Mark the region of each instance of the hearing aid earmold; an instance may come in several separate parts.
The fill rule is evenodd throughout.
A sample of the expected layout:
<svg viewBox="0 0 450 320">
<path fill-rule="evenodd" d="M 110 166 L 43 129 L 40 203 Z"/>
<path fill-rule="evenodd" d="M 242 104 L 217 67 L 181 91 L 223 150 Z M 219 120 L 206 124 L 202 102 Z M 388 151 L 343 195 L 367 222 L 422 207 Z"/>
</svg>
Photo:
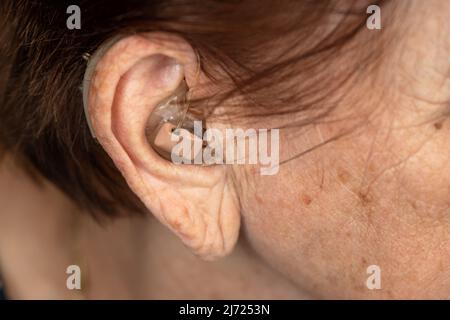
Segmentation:
<svg viewBox="0 0 450 320">
<path fill-rule="evenodd" d="M 189 105 L 188 102 L 187 94 L 189 90 L 185 81 L 186 80 L 182 80 L 177 88 L 172 95 L 158 104 L 158 105 L 152 113 L 147 124 L 146 134 L 150 143 L 155 151 L 160 155 L 168 160 L 171 160 L 171 156 L 170 151 L 176 143 L 171 138 L 171 134 L 179 135 L 180 130 L 187 130 L 189 139 L 193 141 L 196 139 L 200 139 L 204 138 L 194 131 L 194 121 L 200 121 L 193 118 L 188 114 Z"/>
</svg>

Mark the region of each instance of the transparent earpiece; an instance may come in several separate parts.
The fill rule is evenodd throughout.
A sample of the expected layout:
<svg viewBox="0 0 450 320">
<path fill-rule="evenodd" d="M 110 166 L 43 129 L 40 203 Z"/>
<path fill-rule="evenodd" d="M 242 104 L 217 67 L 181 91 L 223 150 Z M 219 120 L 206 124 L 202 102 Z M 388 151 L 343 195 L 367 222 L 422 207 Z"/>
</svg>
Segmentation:
<svg viewBox="0 0 450 320">
<path fill-rule="evenodd" d="M 171 137 L 172 133 L 179 134 L 179 129 L 183 129 L 188 131 L 192 140 L 197 139 L 202 140 L 203 136 L 204 126 L 202 125 L 202 131 L 201 133 L 194 131 L 194 121 L 201 121 L 188 116 L 188 109 L 189 107 L 187 97 L 188 88 L 186 82 L 183 80 L 173 94 L 168 98 L 160 103 L 155 109 L 151 115 L 146 130 L 149 141 L 155 151 L 161 156 L 168 160 L 171 160 L 171 153 L 172 147 L 178 142 L 172 141 Z"/>
</svg>

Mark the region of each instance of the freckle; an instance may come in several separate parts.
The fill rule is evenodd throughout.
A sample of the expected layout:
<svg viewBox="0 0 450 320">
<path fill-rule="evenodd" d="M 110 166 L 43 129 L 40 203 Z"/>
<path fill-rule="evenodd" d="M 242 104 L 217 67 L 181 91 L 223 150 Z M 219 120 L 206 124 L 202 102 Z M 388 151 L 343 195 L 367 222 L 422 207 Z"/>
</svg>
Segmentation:
<svg viewBox="0 0 450 320">
<path fill-rule="evenodd" d="M 264 201 L 263 200 L 259 195 L 255 194 L 255 198 L 256 200 L 259 204 L 263 204 Z"/>
<path fill-rule="evenodd" d="M 369 195 L 362 192 L 359 192 L 358 195 L 363 205 L 365 205 L 369 204 L 372 200 Z"/>
<path fill-rule="evenodd" d="M 365 265 L 367 264 L 367 261 L 363 256 L 362 260 L 362 264 Z"/>
<path fill-rule="evenodd" d="M 392 298 L 390 299 L 394 298 L 394 295 L 393 295 L 391 290 L 387 290 L 386 292 L 389 298 Z"/>
<path fill-rule="evenodd" d="M 341 182 L 345 184 L 346 183 L 349 181 L 350 176 L 348 172 L 342 169 L 338 171 L 338 177 Z"/>
<path fill-rule="evenodd" d="M 306 194 L 303 194 L 301 198 L 303 203 L 307 206 L 311 204 L 312 200 L 310 196 Z"/>
<path fill-rule="evenodd" d="M 438 130 L 442 129 L 443 125 L 442 123 L 434 123 L 434 126 L 436 130 Z"/>
<path fill-rule="evenodd" d="M 337 280 L 336 276 L 330 275 L 328 275 L 327 278 L 329 282 L 331 285 L 335 285 L 337 284 Z"/>
<path fill-rule="evenodd" d="M 256 167 L 252 167 L 250 170 L 250 172 L 252 175 L 256 175 L 260 173 L 260 169 Z"/>
<path fill-rule="evenodd" d="M 181 229 L 182 223 L 181 221 L 177 219 L 174 219 L 169 222 L 172 228 L 178 231 L 182 230 Z"/>
<path fill-rule="evenodd" d="M 365 290 L 364 286 L 360 285 L 356 285 L 352 288 L 356 291 L 361 291 Z"/>
<path fill-rule="evenodd" d="M 294 210 L 294 205 L 293 207 L 292 201 L 282 201 L 281 205 L 282 207 L 287 209 L 290 210 Z"/>
</svg>

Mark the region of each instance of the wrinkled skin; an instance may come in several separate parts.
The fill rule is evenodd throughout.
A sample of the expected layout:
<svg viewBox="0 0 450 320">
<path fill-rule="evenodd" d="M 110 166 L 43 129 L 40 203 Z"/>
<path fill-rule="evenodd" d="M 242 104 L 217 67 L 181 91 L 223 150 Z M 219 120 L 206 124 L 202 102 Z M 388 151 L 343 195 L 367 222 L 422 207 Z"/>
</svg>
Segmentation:
<svg viewBox="0 0 450 320">
<path fill-rule="evenodd" d="M 447 118 L 438 116 L 449 112 L 448 104 L 450 84 L 448 80 L 449 26 L 444 14 L 450 7 L 447 3 L 427 2 L 426 8 L 415 2 L 411 9 L 421 8 L 401 22 L 399 28 L 409 28 L 402 39 L 389 50 L 387 59 L 377 66 L 380 76 L 373 83 L 348 89 L 363 92 L 362 99 L 343 101 L 340 111 L 353 107 L 360 116 L 366 110 L 372 110 L 370 120 L 362 124 L 351 134 L 281 166 L 278 176 L 265 177 L 239 170 L 237 174 L 244 196 L 244 224 L 249 241 L 270 264 L 308 291 L 322 297 L 363 298 L 449 298 L 449 248 L 450 160 L 450 127 Z M 310 127 L 282 149 L 288 149 L 290 155 L 301 152 L 331 137 L 333 133 L 352 125 L 352 120 L 347 120 L 331 125 L 324 124 Z M 368 290 L 366 286 L 367 268 L 371 265 L 379 265 L 382 275 L 382 290 Z"/>
</svg>

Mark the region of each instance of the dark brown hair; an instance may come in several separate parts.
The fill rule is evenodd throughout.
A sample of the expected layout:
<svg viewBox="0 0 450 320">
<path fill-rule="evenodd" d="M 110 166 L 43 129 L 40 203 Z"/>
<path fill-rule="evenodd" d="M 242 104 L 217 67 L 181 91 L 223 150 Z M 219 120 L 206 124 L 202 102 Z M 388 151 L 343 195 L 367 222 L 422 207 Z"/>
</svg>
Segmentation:
<svg viewBox="0 0 450 320">
<path fill-rule="evenodd" d="M 209 106 L 219 105 L 233 95 L 245 95 L 250 103 L 248 108 L 231 111 L 235 116 L 246 117 L 302 112 L 316 108 L 322 101 L 317 92 L 325 88 L 328 93 L 337 88 L 341 82 L 335 76 L 325 82 L 320 76 L 326 69 L 324 62 L 329 60 L 357 35 L 365 23 L 367 6 L 360 1 L 215 1 L 175 0 L 153 1 L 138 0 L 116 1 L 47 1 L 1 0 L 0 7 L 0 143 L 3 152 L 13 154 L 28 170 L 53 182 L 82 208 L 114 216 L 122 209 L 134 212 L 144 212 L 144 208 L 128 187 L 108 156 L 90 135 L 84 116 L 80 87 L 86 64 L 82 57 L 86 53 L 92 53 L 105 41 L 118 33 L 127 34 L 155 30 L 176 33 L 185 38 L 199 54 L 203 71 L 214 81 L 219 81 L 215 72 L 218 68 L 226 74 L 233 87 L 212 97 Z M 82 30 L 69 30 L 66 26 L 66 8 L 75 3 L 81 8 Z M 315 76 L 298 90 L 299 84 L 288 80 L 301 73 Z M 325 115 L 329 110 L 325 107 L 316 117 Z M 196 107 L 201 108 L 203 103 L 197 102 Z M 263 103 L 269 98 L 270 104 Z"/>
</svg>

